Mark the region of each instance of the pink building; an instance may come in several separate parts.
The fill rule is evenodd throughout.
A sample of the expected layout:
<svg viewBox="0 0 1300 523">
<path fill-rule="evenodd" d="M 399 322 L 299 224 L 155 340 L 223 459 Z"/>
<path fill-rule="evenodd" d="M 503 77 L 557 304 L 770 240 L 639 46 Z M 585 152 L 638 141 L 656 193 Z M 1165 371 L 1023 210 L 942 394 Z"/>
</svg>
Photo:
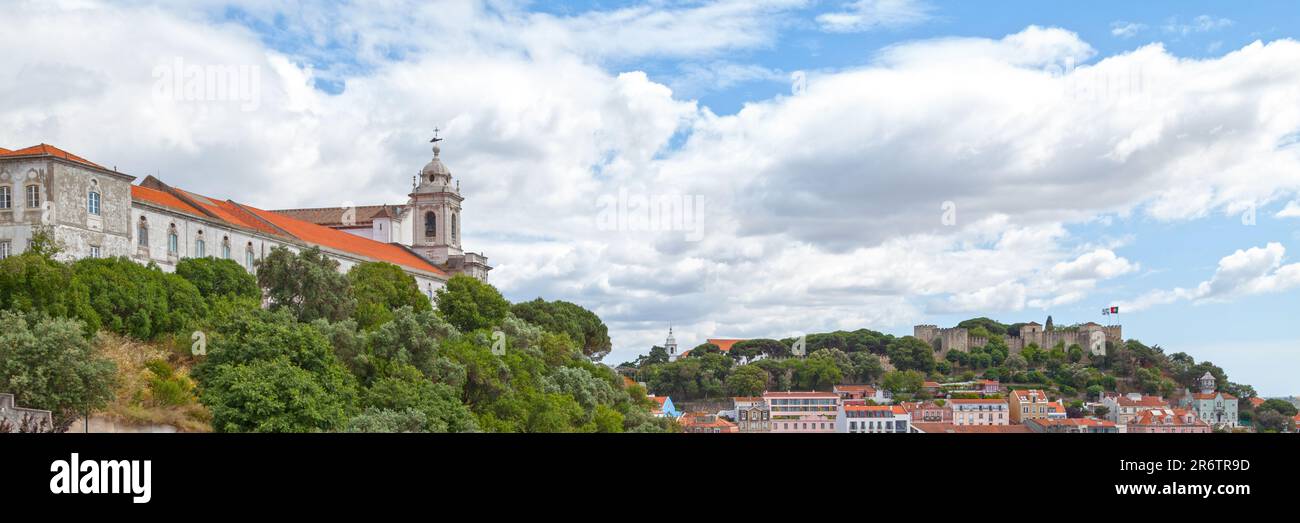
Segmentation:
<svg viewBox="0 0 1300 523">
<path fill-rule="evenodd" d="M 1127 426 L 1127 433 L 1208 433 L 1212 431 L 1208 423 L 1198 418 L 1194 412 L 1186 409 L 1155 408 L 1142 411 L 1132 418 Z"/>
<path fill-rule="evenodd" d="M 928 423 L 952 423 L 952 410 L 945 406 L 941 406 L 932 401 L 928 402 L 909 402 L 902 405 L 908 412 L 913 423 L 923 422 Z"/>
<path fill-rule="evenodd" d="M 833 433 L 836 429 L 836 421 L 838 417 L 839 396 L 831 392 L 800 392 L 767 392 L 762 396 L 770 408 L 770 431 L 774 433 Z"/>
<path fill-rule="evenodd" d="M 1009 406 L 1007 399 L 950 399 L 946 403 L 952 411 L 952 423 L 956 425 L 1010 425 Z"/>
</svg>

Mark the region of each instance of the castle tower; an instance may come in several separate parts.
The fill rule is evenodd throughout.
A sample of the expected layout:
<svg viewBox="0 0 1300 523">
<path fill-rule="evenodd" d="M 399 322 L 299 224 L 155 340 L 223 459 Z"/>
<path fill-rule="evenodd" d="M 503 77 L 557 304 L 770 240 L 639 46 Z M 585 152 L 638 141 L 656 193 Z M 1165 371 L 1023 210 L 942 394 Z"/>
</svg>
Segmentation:
<svg viewBox="0 0 1300 523">
<path fill-rule="evenodd" d="M 460 230 L 460 216 L 462 197 L 459 192 L 459 183 L 453 185 L 451 173 L 440 159 L 440 148 L 438 144 L 442 139 L 435 136 L 433 140 L 433 158 L 424 166 L 419 175 L 419 182 L 411 194 L 408 206 L 413 212 L 413 249 L 436 264 L 445 266 L 449 259 L 462 257 Z"/>
</svg>

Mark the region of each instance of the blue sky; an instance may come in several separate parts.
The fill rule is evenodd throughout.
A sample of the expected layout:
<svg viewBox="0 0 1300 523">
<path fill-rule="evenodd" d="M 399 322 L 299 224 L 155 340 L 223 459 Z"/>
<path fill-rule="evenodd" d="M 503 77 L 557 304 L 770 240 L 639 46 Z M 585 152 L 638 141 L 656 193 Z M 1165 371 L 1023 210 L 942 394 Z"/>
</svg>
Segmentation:
<svg viewBox="0 0 1300 523">
<path fill-rule="evenodd" d="M 411 173 L 428 160 L 427 136 L 435 125 L 444 129 L 443 159 L 464 187 L 466 248 L 487 253 L 495 265 L 491 280 L 511 299 L 568 299 L 593 309 L 610 324 L 616 364 L 661 343 L 670 323 L 684 346 L 712 337 L 773 337 L 864 327 L 902 335 L 919 323 L 951 324 L 978 315 L 1014 321 L 1102 322 L 1101 307 L 1120 304 L 1126 335 L 1213 362 L 1266 395 L 1300 394 L 1300 333 L 1291 328 L 1300 305 L 1300 69 L 1300 10 L 1288 2 L 1034 2 L 738 0 L 623 2 L 310 2 L 278 3 L 208 0 L 188 10 L 143 2 L 15 6 L 15 30 L 0 34 L 0 66 L 22 74 L 0 82 L 6 100 L 0 145 L 12 148 L 46 141 L 140 176 L 157 173 L 171 185 L 275 208 L 403 201 Z M 218 102 L 157 99 L 150 71 L 179 57 L 196 65 L 252 64 L 261 72 L 256 109 L 240 111 Z M 672 228 L 607 230 L 598 224 L 603 198 L 621 193 L 706 198 L 701 241 Z M 956 223 L 941 222 L 944 203 L 955 203 Z M 796 72 L 806 77 L 806 90 L 791 90 Z M 1253 205 L 1253 225 L 1241 220 Z"/>
</svg>

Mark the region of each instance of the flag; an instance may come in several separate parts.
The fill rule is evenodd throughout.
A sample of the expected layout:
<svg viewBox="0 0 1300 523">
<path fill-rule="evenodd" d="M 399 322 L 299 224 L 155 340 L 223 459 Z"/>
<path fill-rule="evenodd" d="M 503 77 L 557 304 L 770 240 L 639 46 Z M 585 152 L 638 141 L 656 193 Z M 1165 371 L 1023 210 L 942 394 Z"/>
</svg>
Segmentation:
<svg viewBox="0 0 1300 523">
<path fill-rule="evenodd" d="M 1114 306 L 1110 308 L 1110 314 L 1118 314 L 1119 312 L 1119 308 L 1116 306 Z"/>
<path fill-rule="evenodd" d="M 1109 315 L 1110 313 L 1110 308 L 1103 308 L 1103 310 L 1102 314 L 1105 315 Z"/>
</svg>

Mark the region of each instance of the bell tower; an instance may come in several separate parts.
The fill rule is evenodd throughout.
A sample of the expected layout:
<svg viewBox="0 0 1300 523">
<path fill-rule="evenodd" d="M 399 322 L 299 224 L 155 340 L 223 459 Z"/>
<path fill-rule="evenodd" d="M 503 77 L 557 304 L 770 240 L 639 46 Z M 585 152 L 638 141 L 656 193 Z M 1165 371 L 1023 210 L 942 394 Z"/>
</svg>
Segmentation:
<svg viewBox="0 0 1300 523">
<path fill-rule="evenodd" d="M 418 182 L 410 195 L 409 207 L 412 211 L 413 236 L 412 249 L 438 265 L 446 265 L 449 259 L 462 256 L 460 228 L 460 216 L 462 197 L 459 192 L 459 182 L 453 184 L 451 173 L 441 161 L 439 144 L 443 139 L 437 136 L 437 129 L 431 141 L 433 157 L 419 173 Z"/>
</svg>

